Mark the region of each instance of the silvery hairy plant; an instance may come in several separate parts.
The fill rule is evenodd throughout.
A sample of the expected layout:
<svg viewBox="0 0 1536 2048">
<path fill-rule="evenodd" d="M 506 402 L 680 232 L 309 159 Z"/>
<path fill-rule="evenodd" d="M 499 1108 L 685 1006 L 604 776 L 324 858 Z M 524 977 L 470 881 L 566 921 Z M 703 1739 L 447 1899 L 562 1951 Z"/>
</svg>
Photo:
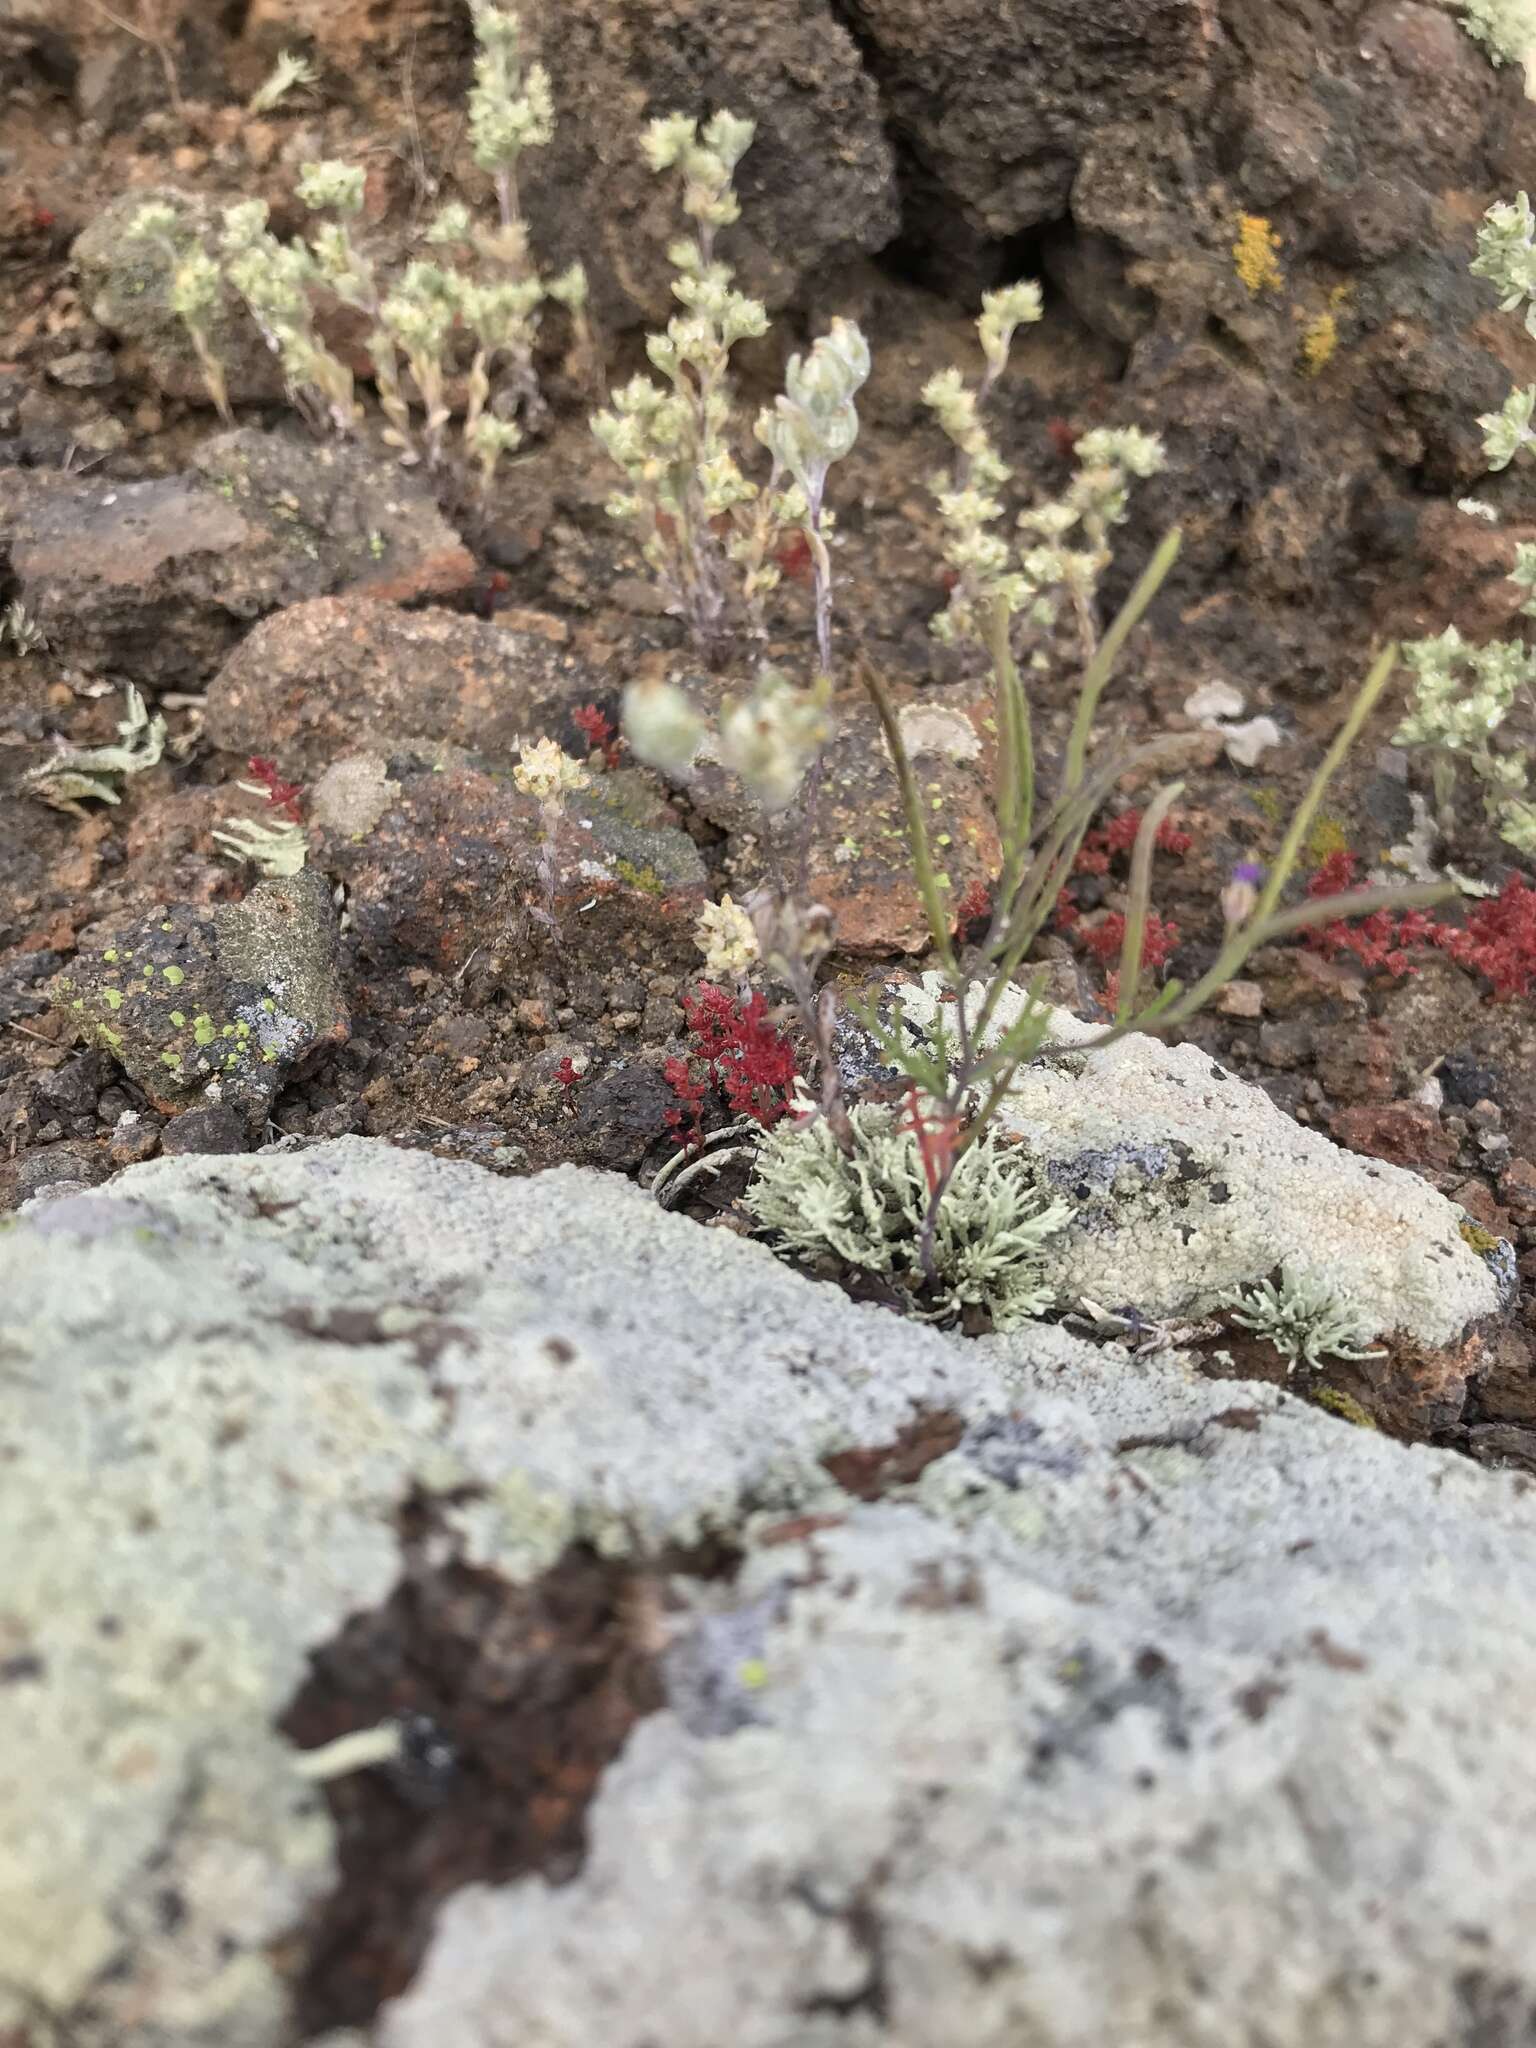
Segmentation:
<svg viewBox="0 0 1536 2048">
<path fill-rule="evenodd" d="M 144 208 L 129 231 L 167 247 L 173 306 L 185 323 L 211 394 L 224 417 L 229 416 L 225 374 L 211 336 L 226 290 L 238 297 L 281 366 L 288 399 L 316 429 L 355 434 L 365 420 L 352 367 L 323 337 L 320 317 L 331 300 L 365 317 L 370 371 L 385 420 L 384 437 L 406 463 L 442 463 L 462 366 L 462 443 L 488 493 L 499 462 L 547 413 L 534 362 L 542 307 L 552 300 L 568 311 L 579 352 L 591 353 L 585 272 L 577 262 L 553 278 L 541 276 L 532 260 L 517 191 L 523 153 L 548 142 L 554 129 L 550 84 L 542 64 L 524 62 L 518 17 L 488 0 L 475 0 L 471 15 L 478 43 L 468 122 L 475 163 L 490 177 L 496 199 L 495 223 L 480 221 L 462 201 L 443 206 L 424 231 L 428 250 L 385 275 L 359 234 L 366 198 L 366 174 L 357 166 L 329 159 L 303 164 L 297 190 L 314 223 L 309 235 L 284 242 L 271 232 L 265 202 L 249 200 L 224 209 L 215 255 L 200 247 L 180 253 L 169 238 L 175 210 L 158 205 Z M 463 367 L 461 343 L 473 351 Z"/>
<path fill-rule="evenodd" d="M 1483 807 L 1506 841 L 1528 857 L 1536 858 L 1536 803 L 1531 792 L 1529 747 L 1511 743 L 1507 722 L 1517 708 L 1536 718 L 1536 653 L 1524 640 L 1506 639 L 1475 645 L 1450 626 L 1438 635 L 1410 644 L 1404 652 L 1415 677 L 1409 713 L 1395 736 L 1397 743 L 1429 750 L 1439 827 L 1447 833 L 1454 828 L 1457 770 L 1469 769 L 1482 786 Z M 1514 202 L 1494 204 L 1484 216 L 1471 273 L 1492 283 L 1506 312 L 1524 311 L 1525 330 L 1536 337 L 1536 217 L 1523 191 Z M 1536 384 L 1514 388 L 1499 411 L 1479 417 L 1489 472 L 1501 471 L 1536 454 Z M 1521 614 L 1536 618 L 1536 543 L 1517 542 L 1510 579 L 1526 591 Z M 1466 516 L 1498 524 L 1498 512 L 1477 498 L 1467 498 L 1458 507 Z"/>
</svg>

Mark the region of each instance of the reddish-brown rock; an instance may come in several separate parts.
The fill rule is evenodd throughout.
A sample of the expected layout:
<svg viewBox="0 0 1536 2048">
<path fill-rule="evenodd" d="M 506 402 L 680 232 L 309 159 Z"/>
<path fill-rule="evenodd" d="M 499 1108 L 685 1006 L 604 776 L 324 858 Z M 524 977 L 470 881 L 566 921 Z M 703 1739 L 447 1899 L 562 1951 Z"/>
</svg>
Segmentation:
<svg viewBox="0 0 1536 2048">
<path fill-rule="evenodd" d="M 510 763 L 521 740 L 552 737 L 585 754 L 570 713 L 593 697 L 613 701 L 613 684 L 571 651 L 559 634 L 538 630 L 526 617 L 516 629 L 440 609 L 408 611 L 366 598 L 335 598 L 294 606 L 257 627 L 224 665 L 209 689 L 206 730 L 214 746 L 273 757 L 287 778 L 310 782 L 334 760 L 365 747 L 386 752 L 403 741 L 452 745 Z"/>
<path fill-rule="evenodd" d="M 175 477 L 133 483 L 28 471 L 0 472 L 0 543 L 6 543 L 19 597 L 50 639 L 76 666 L 126 671 L 146 691 L 202 683 L 256 617 L 339 590 L 399 601 L 452 594 L 471 580 L 475 563 L 420 482 L 348 444 L 328 444 L 250 429 L 218 436 L 199 448 L 191 470 Z"/>
<path fill-rule="evenodd" d="M 1421 1104 L 1405 1101 L 1382 1104 L 1357 1104 L 1338 1111 L 1331 1120 L 1332 1135 L 1352 1152 L 1365 1153 L 1411 1169 L 1450 1165 L 1459 1149 L 1454 1136 L 1445 1130 L 1436 1114 Z"/>
</svg>

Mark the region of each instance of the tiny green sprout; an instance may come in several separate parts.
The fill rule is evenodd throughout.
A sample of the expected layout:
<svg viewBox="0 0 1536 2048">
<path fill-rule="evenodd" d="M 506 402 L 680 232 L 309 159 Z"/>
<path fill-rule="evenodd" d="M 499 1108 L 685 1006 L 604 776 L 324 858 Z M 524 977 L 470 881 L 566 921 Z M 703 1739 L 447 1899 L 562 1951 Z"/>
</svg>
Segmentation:
<svg viewBox="0 0 1536 2048">
<path fill-rule="evenodd" d="M 305 56 L 284 48 L 279 53 L 272 70 L 247 103 L 247 112 L 259 117 L 271 111 L 293 90 L 313 86 L 319 82 L 320 72 Z"/>
</svg>

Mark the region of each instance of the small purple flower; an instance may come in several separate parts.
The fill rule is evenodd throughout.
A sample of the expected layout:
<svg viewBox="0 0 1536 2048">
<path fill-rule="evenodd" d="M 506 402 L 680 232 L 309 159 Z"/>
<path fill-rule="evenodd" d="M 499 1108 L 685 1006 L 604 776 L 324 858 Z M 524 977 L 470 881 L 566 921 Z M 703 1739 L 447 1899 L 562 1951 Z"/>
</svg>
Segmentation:
<svg viewBox="0 0 1536 2048">
<path fill-rule="evenodd" d="M 1225 923 L 1230 928 L 1244 923 L 1252 913 L 1258 902 L 1259 885 L 1264 881 L 1265 870 L 1259 863 L 1245 862 L 1235 866 L 1220 899 Z"/>
</svg>

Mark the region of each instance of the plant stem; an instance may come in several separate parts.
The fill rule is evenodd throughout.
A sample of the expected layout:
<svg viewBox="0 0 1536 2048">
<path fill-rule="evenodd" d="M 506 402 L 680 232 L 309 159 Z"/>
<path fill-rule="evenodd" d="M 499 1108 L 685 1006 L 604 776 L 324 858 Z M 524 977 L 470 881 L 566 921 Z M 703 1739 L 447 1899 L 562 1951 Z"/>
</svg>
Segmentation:
<svg viewBox="0 0 1536 2048">
<path fill-rule="evenodd" d="M 1075 792 L 1084 778 L 1089 740 L 1098 702 L 1128 637 L 1151 604 L 1171 570 L 1182 545 L 1182 532 L 1176 527 L 1167 534 L 1108 630 L 1085 674 L 1067 750 L 1063 793 Z"/>
<path fill-rule="evenodd" d="M 891 753 L 898 780 L 915 878 L 935 949 L 952 977 L 958 969 L 949 927 L 949 910 L 934 867 L 919 786 L 903 741 L 898 716 L 887 688 L 870 662 L 860 664 L 865 685 L 874 702 Z"/>
</svg>

